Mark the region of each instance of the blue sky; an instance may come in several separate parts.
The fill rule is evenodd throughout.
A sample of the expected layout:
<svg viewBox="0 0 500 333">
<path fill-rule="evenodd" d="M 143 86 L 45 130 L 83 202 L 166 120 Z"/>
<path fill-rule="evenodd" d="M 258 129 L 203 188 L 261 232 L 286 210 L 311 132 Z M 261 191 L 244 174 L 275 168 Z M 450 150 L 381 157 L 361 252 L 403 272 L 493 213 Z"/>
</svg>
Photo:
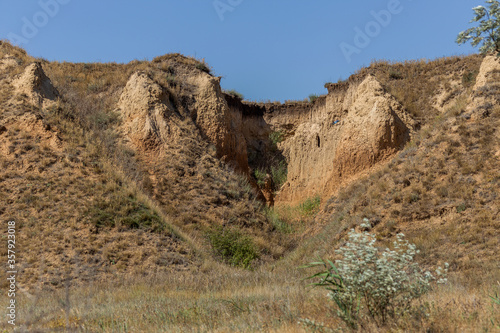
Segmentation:
<svg viewBox="0 0 500 333">
<path fill-rule="evenodd" d="M 205 59 L 216 75 L 223 76 L 222 88 L 238 90 L 249 100 L 279 100 L 304 99 L 311 93 L 325 94 L 324 83 L 344 78 L 376 59 L 398 60 L 442 57 L 478 52 L 467 45 L 459 46 L 454 42 L 457 34 L 468 27 L 473 14 L 471 8 L 484 3 L 483 0 L 358 0 L 351 1 L 319 0 L 152 0 L 148 1 L 58 0 L 0 0 L 0 39 L 11 39 L 34 56 L 53 60 L 77 62 L 126 62 L 136 59 L 150 59 L 166 53 L 177 52 Z"/>
</svg>

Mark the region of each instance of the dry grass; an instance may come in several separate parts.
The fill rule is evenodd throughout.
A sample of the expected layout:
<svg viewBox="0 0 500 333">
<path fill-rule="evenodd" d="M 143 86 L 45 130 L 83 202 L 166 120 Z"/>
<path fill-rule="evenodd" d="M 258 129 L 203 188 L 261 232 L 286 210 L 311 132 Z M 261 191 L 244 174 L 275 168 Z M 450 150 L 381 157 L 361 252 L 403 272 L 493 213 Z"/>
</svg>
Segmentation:
<svg viewBox="0 0 500 333">
<path fill-rule="evenodd" d="M 497 291 L 499 271 L 499 199 L 498 148 L 499 108 L 492 106 L 487 118 L 468 121 L 462 117 L 481 57 L 475 56 L 400 63 L 376 62 L 356 75 L 374 74 L 424 126 L 403 151 L 370 176 L 353 183 L 321 206 L 320 214 L 315 199 L 297 208 L 282 207 L 266 215 L 248 182 L 216 158 L 215 148 L 198 136 L 191 118 L 194 88 L 185 78 L 210 69 L 202 61 L 177 55 L 166 55 L 149 62 L 134 61 L 128 64 L 73 64 L 42 61 L 44 69 L 63 97 L 56 107 L 42 111 L 11 100 L 12 91 L 3 79 L 18 74 L 34 58 L 4 42 L 0 43 L 0 56 L 13 55 L 20 65 L 3 72 L 0 78 L 0 124 L 14 116 L 0 140 L 0 216 L 19 221 L 20 285 L 24 291 L 19 294 L 19 322 L 26 330 L 55 331 L 67 329 L 89 332 L 307 332 L 298 319 L 307 318 L 344 330 L 323 290 L 309 288 L 302 279 L 311 272 L 296 268 L 319 257 L 334 257 L 334 250 L 343 243 L 346 231 L 368 217 L 383 244 L 389 244 L 397 232 L 402 232 L 423 251 L 417 259 L 427 268 L 449 261 L 451 272 L 450 284 L 427 295 L 411 314 L 383 328 L 368 325 L 365 331 L 466 332 L 493 332 L 500 324 L 499 311 L 488 298 Z M 171 102 L 182 121 L 183 140 L 169 147 L 167 158 L 147 158 L 125 144 L 119 134 L 121 120 L 114 108 L 130 75 L 138 70 L 145 72 L 173 96 Z M 249 236 L 261 255 L 249 271 L 224 265 L 212 251 L 206 236 L 215 226 L 237 230 Z M 61 137 L 61 147 L 54 146 L 44 135 L 27 129 L 18 117 L 36 113 Z M 481 94 L 497 94 L 495 86 Z M 1 294 L 0 303 L 5 304 L 6 296 Z"/>
<path fill-rule="evenodd" d="M 1 174 L 0 191 L 4 197 L 0 206 L 0 211 L 6 219 L 18 221 L 19 235 L 18 244 L 23 250 L 18 259 L 23 263 L 19 282 L 26 285 L 60 286 L 65 277 L 62 272 L 80 267 L 71 277 L 83 282 L 107 277 L 112 279 L 117 272 L 142 273 L 145 267 L 162 270 L 178 267 L 181 271 L 192 264 L 192 250 L 178 239 L 178 235 L 165 217 L 147 201 L 137 188 L 121 174 L 91 154 L 84 138 L 74 142 L 68 141 L 68 150 L 58 150 L 42 139 L 37 143 L 37 133 L 10 126 L 3 143 L 12 148 L 10 154 L 0 156 L 0 162 L 3 166 Z M 127 203 L 110 211 L 98 211 L 97 203 Z M 96 221 L 96 215 L 105 213 L 109 215 Z M 77 133 L 72 132 L 72 137 L 77 138 Z M 64 140 L 67 133 L 61 131 Z M 137 243 L 133 249 L 128 245 Z M 151 234 L 150 229 L 158 231 Z M 109 225 L 100 223 L 108 221 Z M 166 244 L 170 250 L 165 251 Z"/>
<path fill-rule="evenodd" d="M 68 322 L 72 330 L 86 332 L 284 332 L 309 332 L 298 320 L 308 318 L 323 323 L 326 327 L 344 329 L 341 322 L 331 314 L 332 306 L 321 289 L 312 289 L 301 280 L 306 272 L 289 265 L 276 265 L 272 271 L 268 268 L 255 271 L 240 270 L 214 264 L 205 264 L 198 273 L 152 274 L 146 278 L 125 278 L 120 282 L 73 286 L 50 293 L 34 290 L 19 295 L 18 299 L 23 305 L 19 315 L 19 325 L 29 330 L 52 331 L 65 329 Z M 479 285 L 475 280 L 457 279 L 452 276 L 450 284 L 434 290 L 418 302 L 411 313 L 386 327 L 379 328 L 369 323 L 362 331 L 378 332 L 385 331 L 437 332 L 494 332 L 500 322 L 499 309 L 495 307 L 490 298 L 499 288 L 494 276 L 485 277 Z M 69 308 L 64 302 L 69 298 Z"/>
<path fill-rule="evenodd" d="M 286 240 L 267 220 L 249 184 L 216 158 L 215 149 L 195 134 L 197 130 L 190 118 L 193 88 L 184 78 L 207 70 L 199 60 L 178 55 L 167 55 L 150 62 L 76 64 L 41 61 L 45 71 L 62 96 L 57 105 L 46 110 L 37 110 L 20 103 L 13 105 L 9 100 L 12 93 L 10 86 L 0 82 L 7 93 L 2 101 L 4 109 L 0 119 L 34 113 L 61 136 L 62 148 L 58 150 L 43 140 L 38 144 L 26 128 L 15 129 L 15 124 L 9 127 L 9 139 L 4 143 L 11 157 L 1 156 L 1 162 L 5 167 L 2 176 L 2 195 L 6 197 L 3 213 L 19 221 L 44 221 L 39 224 L 29 223 L 29 237 L 37 236 L 39 240 L 26 245 L 30 253 L 42 253 L 47 245 L 46 239 L 54 233 L 56 240 L 45 254 L 53 267 L 63 267 L 63 261 L 70 260 L 88 263 L 87 272 L 78 278 L 82 280 L 110 279 L 117 272 L 142 275 L 145 270 L 185 269 L 198 261 L 193 256 L 207 257 L 209 246 L 205 235 L 214 226 L 227 225 L 250 234 L 260 253 L 262 262 L 283 256 Z M 125 144 L 119 134 L 121 120 L 114 108 L 130 75 L 137 71 L 144 71 L 173 96 L 171 102 L 184 120 L 183 124 L 186 135 L 177 147 L 172 147 L 167 158 L 149 161 Z M 46 270 L 42 264 L 31 259 L 22 283 L 38 283 L 38 277 L 43 276 L 43 284 L 62 286 L 59 271 Z M 2 53 L 19 57 L 20 65 L 6 72 L 6 77 L 18 74 L 32 60 L 25 52 L 2 42 Z M 19 156 L 30 165 L 23 166 L 24 178 L 15 173 L 20 164 L 11 158 Z M 23 189 L 27 184 L 29 189 L 20 196 L 19 204 L 10 205 L 18 193 L 8 188 Z M 125 243 L 137 243 L 135 250 L 126 249 Z M 65 235 L 73 234 L 76 240 L 68 239 Z"/>
<path fill-rule="evenodd" d="M 375 61 L 368 67 L 360 69 L 351 79 L 371 74 L 375 75 L 380 82 L 387 88 L 388 92 L 395 96 L 402 105 L 407 109 L 409 113 L 425 122 L 439 114 L 438 108 L 461 94 L 473 85 L 483 57 L 479 55 L 460 57 L 448 57 L 440 58 L 430 61 L 426 59 L 401 62 L 394 62 L 383 60 Z M 439 103 L 436 97 L 444 93 L 443 99 Z"/>
</svg>

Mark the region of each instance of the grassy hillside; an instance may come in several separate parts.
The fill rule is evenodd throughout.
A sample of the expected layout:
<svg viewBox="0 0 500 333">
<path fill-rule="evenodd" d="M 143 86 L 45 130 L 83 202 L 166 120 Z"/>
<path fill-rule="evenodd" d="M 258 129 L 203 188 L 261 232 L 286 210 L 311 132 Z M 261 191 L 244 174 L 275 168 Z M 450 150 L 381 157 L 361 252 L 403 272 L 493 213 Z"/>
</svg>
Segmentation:
<svg viewBox="0 0 500 333">
<path fill-rule="evenodd" d="M 430 270 L 446 262 L 450 264 L 449 283 L 426 294 L 411 312 L 381 328 L 369 320 L 360 331 L 414 332 L 493 332 L 500 327 L 500 307 L 489 298 L 500 292 L 499 219 L 500 145 L 500 96 L 496 71 L 487 88 L 472 92 L 482 58 L 478 55 L 401 63 L 377 62 L 355 74 L 350 80 L 372 73 L 421 124 L 411 142 L 400 153 L 360 175 L 330 199 L 306 198 L 298 207 L 265 208 L 246 178 L 217 158 L 215 147 L 202 136 L 193 120 L 196 87 L 190 77 L 211 71 L 204 62 L 178 55 L 161 56 L 150 62 L 136 61 L 126 64 L 77 64 L 50 62 L 38 59 L 61 97 L 48 108 L 32 106 L 27 96 L 17 95 L 9 82 L 34 60 L 22 50 L 3 42 L 0 46 L 0 60 L 7 55 L 16 63 L 0 70 L 0 220 L 17 220 L 19 241 L 20 291 L 17 296 L 19 325 L 28 331 L 139 332 L 301 332 L 313 331 L 299 322 L 307 318 L 325 324 L 315 331 L 348 330 L 335 313 L 333 302 L 325 298 L 326 290 L 310 288 L 304 278 L 315 272 L 298 267 L 320 258 L 336 258 L 335 250 L 345 244 L 348 229 L 360 230 L 363 219 L 370 220 L 380 248 L 390 245 L 400 231 L 421 251 L 416 260 Z M 131 74 L 141 70 L 172 96 L 170 101 L 181 121 L 185 135 L 161 154 L 139 151 L 123 138 L 122 120 L 116 106 Z M 490 103 L 476 116 L 470 108 L 478 94 Z M 6 257 L 6 246 L 0 250 L 0 257 Z M 6 305 L 7 297 L 2 293 L 0 303 Z M 11 331 L 3 321 L 0 330 Z"/>
<path fill-rule="evenodd" d="M 465 92 L 469 88 L 473 86 L 483 58 L 480 54 L 467 56 L 446 57 L 433 60 L 411 60 L 403 62 L 394 62 L 383 60 L 375 61 L 368 67 L 359 69 L 350 79 L 354 79 L 370 74 L 375 75 L 380 82 L 387 88 L 388 92 L 395 96 L 405 107 L 409 113 L 421 121 L 430 120 L 455 104 L 455 99 Z"/>
</svg>

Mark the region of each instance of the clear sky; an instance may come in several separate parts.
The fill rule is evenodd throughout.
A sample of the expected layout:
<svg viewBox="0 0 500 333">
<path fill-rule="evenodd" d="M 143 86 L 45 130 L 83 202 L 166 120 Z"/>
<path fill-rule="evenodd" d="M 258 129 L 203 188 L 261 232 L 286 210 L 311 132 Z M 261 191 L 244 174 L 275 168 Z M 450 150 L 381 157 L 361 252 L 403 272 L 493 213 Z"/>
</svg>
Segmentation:
<svg viewBox="0 0 500 333">
<path fill-rule="evenodd" d="M 150 59 L 166 53 L 176 52 L 205 59 L 216 75 L 223 76 L 222 85 L 224 89 L 235 89 L 251 100 L 278 100 L 303 99 L 313 93 L 325 94 L 324 83 L 344 79 L 361 67 L 376 59 L 398 60 L 442 57 L 478 52 L 468 45 L 458 46 L 454 41 L 459 32 L 469 27 L 469 22 L 473 15 L 471 8 L 485 2 L 481 0 L 268 0 L 87 0 L 0 0 L 0 39 L 9 39 L 26 49 L 31 55 L 52 60 L 79 62 L 128 62 L 135 59 Z"/>
</svg>

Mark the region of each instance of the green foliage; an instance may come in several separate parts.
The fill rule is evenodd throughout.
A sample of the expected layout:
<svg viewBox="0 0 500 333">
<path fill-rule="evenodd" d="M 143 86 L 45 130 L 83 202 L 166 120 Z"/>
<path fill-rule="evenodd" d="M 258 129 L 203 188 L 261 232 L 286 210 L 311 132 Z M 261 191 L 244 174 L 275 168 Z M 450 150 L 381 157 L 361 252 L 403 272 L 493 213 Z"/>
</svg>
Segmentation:
<svg viewBox="0 0 500 333">
<path fill-rule="evenodd" d="M 211 73 L 211 69 L 203 62 L 199 62 L 195 67 L 200 70 L 209 74 Z"/>
<path fill-rule="evenodd" d="M 334 263 L 328 260 L 311 263 L 304 267 L 313 267 L 322 266 L 323 270 L 315 274 L 307 279 L 320 279 L 312 285 L 324 287 L 329 291 L 329 298 L 334 301 L 337 308 L 337 315 L 351 328 L 356 329 L 368 319 L 373 319 L 378 326 L 384 325 L 389 318 L 396 318 L 409 312 L 413 301 L 429 291 L 432 281 L 437 280 L 437 283 L 445 283 L 448 264 L 445 264 L 445 269 L 437 268 L 436 273 L 437 278 L 427 271 L 423 271 L 414 260 L 415 256 L 418 252 L 415 246 L 404 239 L 404 234 L 399 234 L 393 245 L 393 250 L 388 249 L 382 250 L 375 246 L 375 235 L 365 232 L 359 233 L 353 230 L 349 231 L 349 241 L 336 252 L 342 257 Z M 361 227 L 370 227 L 365 224 Z"/>
<path fill-rule="evenodd" d="M 491 300 L 491 301 L 494 308 L 495 305 L 500 307 L 500 298 L 499 293 L 497 290 L 493 296 L 489 296 Z M 492 325 L 496 326 L 497 329 L 500 329 L 500 323 L 496 323 L 495 325 L 495 322 L 492 318 L 491 321 Z M 500 288 L 500 281 L 498 284 Z"/>
<path fill-rule="evenodd" d="M 316 94 L 312 94 L 310 95 L 309 96 L 309 101 L 310 103 L 314 103 L 314 101 L 318 99 L 319 96 Z"/>
<path fill-rule="evenodd" d="M 278 212 L 272 208 L 265 208 L 264 212 L 268 220 L 274 227 L 274 228 L 280 232 L 288 234 L 293 232 L 293 227 L 279 216 Z"/>
<path fill-rule="evenodd" d="M 462 32 L 460 32 L 456 40 L 457 44 L 464 44 L 471 40 L 471 45 L 475 47 L 481 44 L 480 49 L 481 53 L 496 52 L 498 57 L 500 54 L 500 3 L 496 0 L 487 0 L 488 9 L 483 6 L 478 6 L 473 9 L 475 16 L 470 22 L 471 23 L 479 22 L 477 27 L 470 28 Z"/>
<path fill-rule="evenodd" d="M 462 83 L 464 87 L 470 87 L 474 85 L 476 81 L 476 78 L 478 74 L 478 71 L 468 71 L 464 73 L 462 77 Z"/>
<path fill-rule="evenodd" d="M 131 194 L 127 195 L 121 192 L 116 192 L 108 198 L 102 198 L 94 200 L 92 206 L 88 209 L 87 213 L 92 223 L 97 226 L 105 226 L 109 227 L 122 226 L 132 229 L 144 228 L 156 231 L 164 230 L 165 226 L 158 214 L 141 202 L 138 202 L 136 197 Z"/>
<path fill-rule="evenodd" d="M 272 186 L 275 191 L 279 190 L 284 183 L 286 182 L 287 178 L 287 165 L 285 161 L 280 161 L 273 165 L 270 166 L 270 173 L 272 181 Z M 254 170 L 254 175 L 257 181 L 257 184 L 261 187 L 265 186 L 267 174 L 265 170 L 258 168 Z"/>
<path fill-rule="evenodd" d="M 275 165 L 271 166 L 271 178 L 272 176 L 274 190 L 279 190 L 286 181 L 287 179 L 287 165 L 285 161 L 280 161 Z"/>
<path fill-rule="evenodd" d="M 284 140 L 284 134 L 280 131 L 276 131 L 269 134 L 269 141 L 270 149 L 265 154 L 259 155 L 256 153 L 249 154 L 249 162 L 257 164 L 254 174 L 258 184 L 261 187 L 265 185 L 267 174 L 271 175 L 272 185 L 272 189 L 275 191 L 279 190 L 286 181 L 287 177 L 287 164 L 277 145 Z"/>
<path fill-rule="evenodd" d="M 496 292 L 494 296 L 490 296 L 490 297 L 492 301 L 492 303 L 500 306 L 500 297 L 498 292 Z"/>
<path fill-rule="evenodd" d="M 466 210 L 467 208 L 467 206 L 463 203 L 459 205 L 456 208 L 457 213 L 460 213 Z"/>
<path fill-rule="evenodd" d="M 227 94 L 239 99 L 242 100 L 244 99 L 244 95 L 235 90 L 225 90 L 224 92 Z"/>
<path fill-rule="evenodd" d="M 281 143 L 284 139 L 284 134 L 280 131 L 274 131 L 276 132 L 272 132 L 269 136 L 269 140 L 270 138 L 271 144 L 275 147 L 277 147 L 277 144 Z"/>
<path fill-rule="evenodd" d="M 266 172 L 260 169 L 255 169 L 254 174 L 257 181 L 257 184 L 261 187 L 265 185 L 266 173 Z"/>
<path fill-rule="evenodd" d="M 242 234 L 239 230 L 233 230 L 222 227 L 216 227 L 207 232 L 207 236 L 215 253 L 219 256 L 226 262 L 231 265 L 245 268 L 249 268 L 253 260 L 258 258 L 259 256 L 251 238 Z"/>
<path fill-rule="evenodd" d="M 316 213 L 319 208 L 321 201 L 321 199 L 319 195 L 313 198 L 309 198 L 300 205 L 300 211 L 301 209 L 303 215 L 311 215 L 315 213 Z"/>
</svg>

